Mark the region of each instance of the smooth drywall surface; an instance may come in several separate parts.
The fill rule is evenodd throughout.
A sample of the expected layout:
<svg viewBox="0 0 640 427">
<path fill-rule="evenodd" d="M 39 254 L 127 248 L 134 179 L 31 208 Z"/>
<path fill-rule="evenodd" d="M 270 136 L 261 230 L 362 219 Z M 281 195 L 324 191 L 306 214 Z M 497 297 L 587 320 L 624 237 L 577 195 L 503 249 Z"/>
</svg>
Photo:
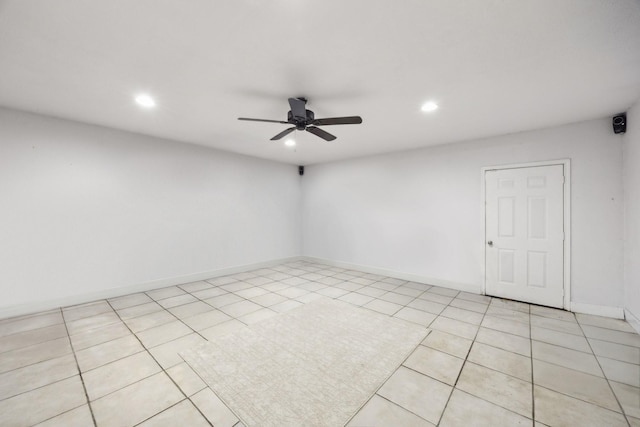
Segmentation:
<svg viewBox="0 0 640 427">
<path fill-rule="evenodd" d="M 299 255 L 301 248 L 300 223 L 300 180 L 296 167 L 191 145 L 4 109 L 0 110 L 0 308 L 81 295 L 96 294 L 104 290 Z"/>
<path fill-rule="evenodd" d="M 625 244 L 624 265 L 625 287 L 625 309 L 634 315 L 636 319 L 640 319 L 640 104 L 636 104 L 627 114 L 627 131 L 624 137 L 624 169 L 625 221 Z"/>
<path fill-rule="evenodd" d="M 303 183 L 303 255 L 385 269 L 453 283 L 480 292 L 483 281 L 484 249 L 484 225 L 482 221 L 481 168 L 487 166 L 571 158 L 572 260 L 572 301 L 604 306 L 623 307 L 622 234 L 623 230 L 622 177 L 622 138 L 613 134 L 609 120 L 604 119 L 549 129 L 354 160 L 306 167 Z"/>
</svg>

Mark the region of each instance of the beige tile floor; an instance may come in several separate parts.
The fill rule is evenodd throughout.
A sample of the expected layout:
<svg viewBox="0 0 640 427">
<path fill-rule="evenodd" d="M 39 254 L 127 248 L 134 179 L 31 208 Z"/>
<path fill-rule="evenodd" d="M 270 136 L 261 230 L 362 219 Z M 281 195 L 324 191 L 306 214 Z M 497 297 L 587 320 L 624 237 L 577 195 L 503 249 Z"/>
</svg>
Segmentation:
<svg viewBox="0 0 640 427">
<path fill-rule="evenodd" d="M 347 425 L 351 426 L 640 426 L 640 336 L 624 321 L 573 313 L 301 261 L 268 268 L 0 321 L 0 426 L 194 426 L 239 427 L 243 424 L 182 360 L 177 352 L 198 343 L 300 306 L 321 297 L 334 298 L 428 327 L 433 330 Z"/>
</svg>

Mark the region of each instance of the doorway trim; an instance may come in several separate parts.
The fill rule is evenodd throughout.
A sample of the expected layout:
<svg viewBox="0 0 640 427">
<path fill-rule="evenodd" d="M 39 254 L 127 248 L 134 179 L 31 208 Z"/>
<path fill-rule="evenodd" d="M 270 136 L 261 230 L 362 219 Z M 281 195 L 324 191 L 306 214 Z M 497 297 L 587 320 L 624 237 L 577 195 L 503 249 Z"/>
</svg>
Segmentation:
<svg viewBox="0 0 640 427">
<path fill-rule="evenodd" d="M 512 169 L 534 167 L 559 165 L 563 166 L 564 175 L 563 196 L 564 196 L 563 217 L 564 243 L 563 246 L 563 266 L 564 270 L 563 285 L 563 309 L 571 312 L 571 162 L 569 158 L 564 159 L 500 165 L 481 167 L 481 215 L 483 234 L 483 248 L 484 260 L 482 268 L 483 277 L 482 288 L 482 294 L 486 296 L 486 268 L 487 254 L 486 213 L 486 187 L 485 176 L 487 171 L 493 170 Z"/>
</svg>

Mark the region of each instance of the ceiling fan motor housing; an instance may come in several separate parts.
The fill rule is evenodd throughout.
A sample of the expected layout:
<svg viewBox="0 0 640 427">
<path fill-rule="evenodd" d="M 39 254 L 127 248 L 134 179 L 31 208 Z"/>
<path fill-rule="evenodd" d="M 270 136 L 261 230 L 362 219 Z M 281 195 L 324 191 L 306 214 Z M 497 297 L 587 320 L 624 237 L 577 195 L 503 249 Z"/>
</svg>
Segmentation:
<svg viewBox="0 0 640 427">
<path fill-rule="evenodd" d="M 295 125 L 298 130 L 304 130 L 308 124 L 314 120 L 314 115 L 313 111 L 309 110 L 305 110 L 306 112 L 306 118 L 302 119 L 293 115 L 292 111 L 288 111 L 288 122 Z"/>
</svg>

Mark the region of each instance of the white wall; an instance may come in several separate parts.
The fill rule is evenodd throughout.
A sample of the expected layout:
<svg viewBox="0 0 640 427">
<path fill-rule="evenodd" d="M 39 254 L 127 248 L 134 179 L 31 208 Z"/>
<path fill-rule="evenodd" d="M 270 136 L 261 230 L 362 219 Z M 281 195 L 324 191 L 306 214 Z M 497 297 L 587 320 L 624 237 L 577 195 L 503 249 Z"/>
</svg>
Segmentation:
<svg viewBox="0 0 640 427">
<path fill-rule="evenodd" d="M 26 304 L 32 307 L 43 301 L 63 301 L 69 297 L 100 294 L 116 288 L 181 277 L 214 270 L 300 255 L 301 248 L 300 221 L 300 180 L 296 167 L 170 141 L 4 109 L 0 110 L 0 310 Z"/>
<path fill-rule="evenodd" d="M 609 118 L 519 134 L 307 167 L 303 181 L 303 254 L 340 262 L 375 267 L 446 282 L 479 292 L 483 282 L 484 245 L 481 203 L 481 166 L 570 158 L 572 173 L 572 301 L 610 307 L 623 307 L 623 260 L 622 147 L 622 138 L 613 134 Z"/>
<path fill-rule="evenodd" d="M 623 167 L 624 173 L 625 215 L 625 254 L 624 265 L 625 287 L 625 307 L 629 320 L 640 330 L 640 197 L 640 102 L 627 112 L 627 131 L 624 137 L 624 163 Z"/>
</svg>

